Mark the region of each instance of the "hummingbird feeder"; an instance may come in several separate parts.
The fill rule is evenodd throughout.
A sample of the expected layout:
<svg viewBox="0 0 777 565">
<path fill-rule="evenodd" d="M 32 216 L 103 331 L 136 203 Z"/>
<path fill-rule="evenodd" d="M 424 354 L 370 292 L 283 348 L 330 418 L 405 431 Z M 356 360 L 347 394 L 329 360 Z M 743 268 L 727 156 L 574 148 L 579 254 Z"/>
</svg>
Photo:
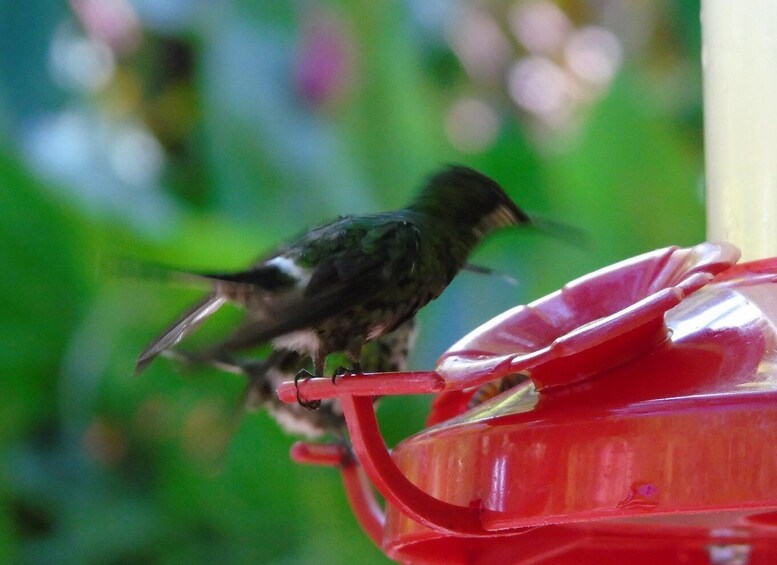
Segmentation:
<svg viewBox="0 0 777 565">
<path fill-rule="evenodd" d="M 407 563 L 442 562 L 601 563 L 603 559 L 636 559 L 709 563 L 711 552 L 745 552 L 777 558 L 777 355 L 777 259 L 734 265 L 740 253 L 733 245 L 707 243 L 688 249 L 669 248 L 651 252 L 597 271 L 534 303 L 509 310 L 462 339 L 444 354 L 435 372 L 346 376 L 334 386 L 328 378 L 299 383 L 304 398 L 340 397 L 358 464 L 349 461 L 339 447 L 296 444 L 291 454 L 297 461 L 341 466 L 348 496 L 365 530 L 393 557 Z M 427 429 L 388 452 L 376 423 L 372 395 L 436 393 Z M 522 371 L 532 379 L 470 410 L 470 399 L 481 384 Z M 379 508 L 369 482 L 387 499 L 385 515 Z M 283 399 L 296 401 L 294 384 L 279 389 Z"/>
<path fill-rule="evenodd" d="M 777 563 L 777 257 L 737 264 L 741 251 L 732 244 L 707 242 L 688 248 L 668 247 L 631 258 L 572 281 L 555 293 L 505 312 L 469 334 L 444 353 L 434 371 L 342 377 L 335 385 L 328 378 L 299 382 L 299 394 L 308 400 L 338 397 L 341 402 L 353 445 L 353 457 L 341 446 L 298 443 L 291 450 L 296 462 L 339 466 L 353 510 L 367 533 L 390 557 L 405 563 L 525 563 L 529 564 L 674 563 Z M 381 435 L 371 398 L 391 394 L 435 394 L 426 429 L 388 451 Z M 737 24 L 729 13 L 744 11 L 724 0 L 704 1 L 705 43 L 727 41 L 715 26 Z M 482 387 L 517 374 L 529 377 L 523 382 L 473 407 L 472 399 Z M 726 79 L 726 72 L 706 73 L 707 119 L 726 103 L 716 81 Z M 284 383 L 277 392 L 283 401 L 297 402 L 295 383 Z M 710 231 L 724 240 L 729 232 L 718 226 Z M 385 509 L 376 500 L 375 489 L 385 498 Z M 708 149 L 726 144 L 707 140 Z M 772 209 L 764 220 L 774 227 Z M 714 177 L 728 179 L 718 168 Z"/>
</svg>

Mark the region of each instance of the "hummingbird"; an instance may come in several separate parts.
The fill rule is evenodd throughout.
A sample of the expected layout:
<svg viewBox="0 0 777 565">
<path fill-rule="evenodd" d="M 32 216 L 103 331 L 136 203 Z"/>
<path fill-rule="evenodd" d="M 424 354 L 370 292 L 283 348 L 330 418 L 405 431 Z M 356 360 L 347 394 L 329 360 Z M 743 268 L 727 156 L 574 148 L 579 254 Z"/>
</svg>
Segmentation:
<svg viewBox="0 0 777 565">
<path fill-rule="evenodd" d="M 140 372 L 160 353 L 174 346 L 229 300 L 243 306 L 248 315 L 240 328 L 210 350 L 209 356 L 218 359 L 269 341 L 275 349 L 293 351 L 312 358 L 314 373 L 301 368 L 294 379 L 323 376 L 328 354 L 342 351 L 350 364 L 349 373 L 362 374 L 362 346 L 390 333 L 415 316 L 420 309 L 440 295 L 466 263 L 468 256 L 484 238 L 498 228 L 532 223 L 532 218 L 515 204 L 497 182 L 482 173 L 464 166 L 449 166 L 432 175 L 407 207 L 384 213 L 342 217 L 313 229 L 279 248 L 245 271 L 191 275 L 212 282 L 213 291 L 149 344 L 137 359 L 136 373 Z"/>
<path fill-rule="evenodd" d="M 337 399 L 323 400 L 317 410 L 308 410 L 297 404 L 287 404 L 280 401 L 274 391 L 283 382 L 293 379 L 300 370 L 310 366 L 311 360 L 308 356 L 289 349 L 272 350 L 264 359 L 245 359 L 233 357 L 208 358 L 198 354 L 169 349 L 161 354 L 189 365 L 207 364 L 235 374 L 244 376 L 247 380 L 244 402 L 246 409 L 251 411 L 265 409 L 286 432 L 314 439 L 330 434 L 345 439 L 346 427 L 343 412 Z M 417 333 L 416 318 L 411 318 L 392 332 L 366 344 L 362 351 L 362 368 L 369 373 L 406 371 L 409 353 L 412 349 Z M 329 357 L 339 361 L 334 355 Z"/>
</svg>

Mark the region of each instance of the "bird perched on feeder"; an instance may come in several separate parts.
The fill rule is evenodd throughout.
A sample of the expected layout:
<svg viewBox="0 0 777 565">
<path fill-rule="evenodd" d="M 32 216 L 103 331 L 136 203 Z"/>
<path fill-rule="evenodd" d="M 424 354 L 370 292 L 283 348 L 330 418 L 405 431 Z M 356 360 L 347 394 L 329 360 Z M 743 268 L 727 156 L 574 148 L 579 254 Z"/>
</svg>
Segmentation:
<svg viewBox="0 0 777 565">
<path fill-rule="evenodd" d="M 273 350 L 264 359 L 243 359 L 234 357 L 208 358 L 197 354 L 175 350 L 167 350 L 161 354 L 189 365 L 210 365 L 232 373 L 244 376 L 248 381 L 244 397 L 246 409 L 253 410 L 265 409 L 287 433 L 303 435 L 311 439 L 319 438 L 325 435 L 332 435 L 344 438 L 346 429 L 344 416 L 338 399 L 322 400 L 318 410 L 308 410 L 297 404 L 287 404 L 279 400 L 275 392 L 279 385 L 294 378 L 299 371 L 310 366 L 310 358 L 294 350 Z M 362 351 L 362 367 L 366 373 L 406 371 L 408 354 L 412 350 L 417 332 L 416 322 L 414 317 L 402 324 L 394 331 L 366 344 Z"/>
<path fill-rule="evenodd" d="M 312 230 L 298 239 L 283 246 L 247 270 L 239 272 L 192 275 L 212 281 L 213 292 L 184 315 L 144 350 L 137 359 L 136 372 L 142 371 L 157 355 L 173 346 L 228 301 L 236 302 L 247 310 L 247 319 L 237 331 L 212 349 L 210 356 L 220 358 L 269 341 L 275 349 L 295 351 L 312 358 L 315 376 L 323 376 L 327 356 L 334 352 L 344 352 L 352 373 L 362 373 L 361 357 L 364 344 L 389 333 L 414 316 L 426 304 L 439 296 L 465 264 L 470 253 L 486 235 L 500 227 L 532 223 L 531 218 L 514 203 L 499 184 L 482 173 L 463 166 L 450 166 L 431 176 L 410 205 L 395 211 L 363 216 L 346 216 Z M 307 370 L 301 369 L 295 378 L 313 376 Z"/>
</svg>

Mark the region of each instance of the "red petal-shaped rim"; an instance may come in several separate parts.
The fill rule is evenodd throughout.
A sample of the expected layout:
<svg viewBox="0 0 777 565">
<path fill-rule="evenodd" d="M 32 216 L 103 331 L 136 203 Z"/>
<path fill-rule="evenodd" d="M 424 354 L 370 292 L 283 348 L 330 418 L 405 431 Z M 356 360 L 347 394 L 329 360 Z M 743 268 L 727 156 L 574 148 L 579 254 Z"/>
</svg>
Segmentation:
<svg viewBox="0 0 777 565">
<path fill-rule="evenodd" d="M 498 316 L 467 335 L 442 356 L 437 371 L 446 382 L 446 389 L 460 389 L 476 386 L 512 373 L 533 369 L 532 376 L 539 388 L 572 383 L 604 368 L 602 358 L 580 366 L 580 358 L 574 371 L 563 373 L 556 370 L 552 378 L 540 379 L 540 366 L 562 358 L 574 356 L 608 342 L 608 358 L 618 362 L 643 352 L 642 344 L 652 347 L 666 331 L 662 324 L 655 323 L 666 311 L 675 306 L 687 295 L 706 285 L 714 275 L 732 266 L 740 256 L 739 249 L 727 243 L 703 243 L 690 248 L 669 247 L 631 258 L 572 281 L 560 290 L 530 304 L 516 307 Z M 613 352 L 612 345 L 622 336 L 636 331 L 645 326 L 646 332 L 623 342 L 621 351 Z"/>
</svg>

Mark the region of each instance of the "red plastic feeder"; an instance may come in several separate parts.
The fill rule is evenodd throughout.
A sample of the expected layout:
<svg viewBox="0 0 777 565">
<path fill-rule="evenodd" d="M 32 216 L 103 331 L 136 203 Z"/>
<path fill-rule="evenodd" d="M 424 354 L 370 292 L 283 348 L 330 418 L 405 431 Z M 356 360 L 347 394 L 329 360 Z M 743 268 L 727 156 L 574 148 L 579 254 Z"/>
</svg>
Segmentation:
<svg viewBox="0 0 777 565">
<path fill-rule="evenodd" d="M 328 378 L 300 383 L 300 394 L 308 399 L 338 396 L 343 404 L 357 464 L 337 447 L 297 444 L 291 452 L 296 461 L 340 466 L 352 505 L 365 530 L 392 558 L 409 563 L 653 563 L 777 563 L 777 269 L 777 258 L 735 266 L 740 251 L 728 244 L 704 243 L 689 249 L 665 248 L 624 261 L 567 284 L 561 291 L 502 314 L 462 339 L 443 355 L 436 372 L 346 376 L 334 386 Z M 371 398 L 375 394 L 437 393 L 426 430 L 404 441 L 389 453 L 380 434 Z M 468 411 L 471 397 L 481 385 L 519 371 L 528 373 L 532 379 Z M 278 389 L 283 400 L 296 401 L 293 382 Z M 387 500 L 385 515 L 377 504 L 370 481 Z"/>
</svg>

